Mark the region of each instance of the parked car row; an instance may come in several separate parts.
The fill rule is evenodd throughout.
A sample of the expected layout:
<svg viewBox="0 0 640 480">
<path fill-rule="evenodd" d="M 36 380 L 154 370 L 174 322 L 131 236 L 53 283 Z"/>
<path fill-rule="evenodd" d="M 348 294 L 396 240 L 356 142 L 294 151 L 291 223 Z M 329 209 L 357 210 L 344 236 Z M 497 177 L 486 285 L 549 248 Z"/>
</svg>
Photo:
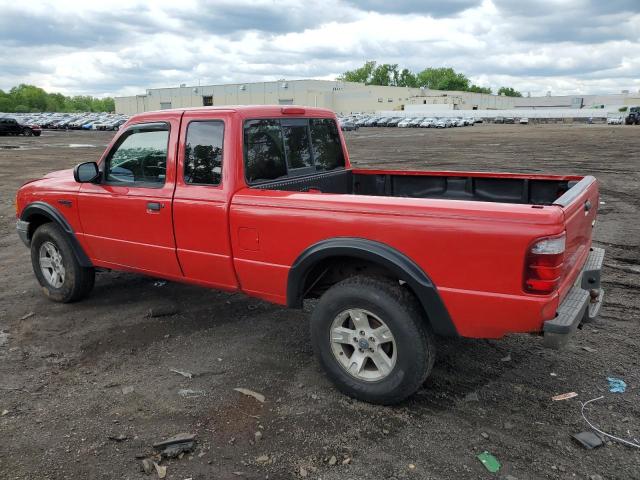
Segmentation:
<svg viewBox="0 0 640 480">
<path fill-rule="evenodd" d="M 342 117 L 338 119 L 343 130 L 356 130 L 360 127 L 388 127 L 411 128 L 446 128 L 455 127 L 472 126 L 476 123 L 482 123 L 483 119 L 475 119 L 471 117 L 427 117 L 423 116 L 407 117 L 372 115 L 374 116 L 360 116 Z"/>
<path fill-rule="evenodd" d="M 74 129 L 97 130 L 110 130 L 114 131 L 127 121 L 128 116 L 110 113 L 69 113 L 46 112 L 42 113 L 35 113 L 21 114 L 17 113 L 7 114 L 0 113 L 0 117 L 7 119 L 11 119 L 24 126 L 38 126 L 38 129 L 42 128 L 47 129 Z M 36 134 L 34 129 L 33 134 Z"/>
</svg>

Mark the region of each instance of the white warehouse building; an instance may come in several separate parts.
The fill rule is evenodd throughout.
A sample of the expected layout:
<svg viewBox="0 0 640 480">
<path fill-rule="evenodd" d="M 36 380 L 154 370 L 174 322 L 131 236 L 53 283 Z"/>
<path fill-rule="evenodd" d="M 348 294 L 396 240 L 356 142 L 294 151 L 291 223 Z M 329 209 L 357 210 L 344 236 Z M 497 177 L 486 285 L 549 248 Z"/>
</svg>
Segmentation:
<svg viewBox="0 0 640 480">
<path fill-rule="evenodd" d="M 148 89 L 145 94 L 115 98 L 115 108 L 117 113 L 129 115 L 149 111 L 174 108 L 234 105 L 261 105 L 270 104 L 310 106 L 328 108 L 339 114 L 359 113 L 371 113 L 379 111 L 404 111 L 406 106 L 431 105 L 441 105 L 443 109 L 462 110 L 496 110 L 541 108 L 546 109 L 617 108 L 621 106 L 640 104 L 640 95 L 624 93 L 613 95 L 604 95 L 525 97 L 512 97 L 456 91 L 445 91 L 405 87 L 365 85 L 360 83 L 311 79 L 307 80 L 282 80 L 266 82 L 187 86 Z"/>
</svg>

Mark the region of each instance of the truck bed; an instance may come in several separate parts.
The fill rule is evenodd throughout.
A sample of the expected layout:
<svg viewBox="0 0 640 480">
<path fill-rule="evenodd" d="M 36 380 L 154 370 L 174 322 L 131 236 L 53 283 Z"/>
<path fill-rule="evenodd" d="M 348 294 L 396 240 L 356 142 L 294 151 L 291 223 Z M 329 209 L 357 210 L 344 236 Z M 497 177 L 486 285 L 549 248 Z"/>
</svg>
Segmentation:
<svg viewBox="0 0 640 480">
<path fill-rule="evenodd" d="M 356 170 L 340 170 L 256 184 L 253 188 L 293 191 L 306 191 L 315 190 L 326 193 L 331 193 L 399 197 L 444 199 L 539 205 L 550 205 L 555 203 L 578 183 L 581 177 L 569 176 L 549 176 L 483 173 L 477 172 L 443 172 Z"/>
</svg>

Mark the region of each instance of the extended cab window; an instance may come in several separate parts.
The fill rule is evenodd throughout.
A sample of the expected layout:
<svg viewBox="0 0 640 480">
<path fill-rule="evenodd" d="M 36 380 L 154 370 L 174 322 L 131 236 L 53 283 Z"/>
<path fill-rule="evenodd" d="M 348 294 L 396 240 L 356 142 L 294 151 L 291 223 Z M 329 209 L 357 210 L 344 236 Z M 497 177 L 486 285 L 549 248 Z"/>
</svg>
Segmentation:
<svg viewBox="0 0 640 480">
<path fill-rule="evenodd" d="M 344 155 L 337 127 L 335 121 L 328 119 L 310 119 L 310 126 L 315 163 L 318 170 L 332 170 L 339 167 L 344 167 L 345 163 Z"/>
<path fill-rule="evenodd" d="M 212 185 L 219 185 L 221 181 L 223 150 L 224 122 L 220 121 L 195 121 L 190 123 L 187 129 L 185 150 L 184 169 L 184 181 L 189 184 Z"/>
<path fill-rule="evenodd" d="M 278 178 L 287 174 L 285 162 L 283 141 L 280 124 L 278 120 L 253 120 L 245 123 L 244 132 L 245 154 L 245 166 L 247 179 L 250 183 Z"/>
<path fill-rule="evenodd" d="M 284 118 L 274 119 L 248 120 L 244 126 L 245 172 L 247 182 L 251 184 L 286 177 L 296 176 L 344 167 L 345 161 L 338 131 L 335 121 L 331 119 L 319 119 Z"/>
<path fill-rule="evenodd" d="M 150 124 L 136 126 L 125 132 L 111 152 L 107 161 L 106 174 L 106 182 L 114 184 L 134 184 L 138 186 L 158 187 L 165 183 L 169 130 L 167 124 Z"/>
</svg>

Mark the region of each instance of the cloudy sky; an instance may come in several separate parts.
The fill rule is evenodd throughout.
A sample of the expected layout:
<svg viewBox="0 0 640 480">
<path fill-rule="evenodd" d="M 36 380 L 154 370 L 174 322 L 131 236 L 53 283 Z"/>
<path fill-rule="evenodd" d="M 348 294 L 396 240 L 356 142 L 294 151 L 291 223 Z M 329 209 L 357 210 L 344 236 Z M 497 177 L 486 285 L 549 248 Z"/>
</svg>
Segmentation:
<svg viewBox="0 0 640 480">
<path fill-rule="evenodd" d="M 82 1 L 0 0 L 0 88 L 5 90 L 19 83 L 29 83 L 66 94 L 125 95 L 140 93 L 151 87 L 271 80 L 310 78 L 330 79 L 369 60 L 400 65 L 418 71 L 429 66 L 449 66 L 467 75 L 474 83 L 495 88 L 506 84 L 531 95 L 587 93 L 606 93 L 640 89 L 640 0 L 309 0 L 214 0 Z"/>
</svg>

